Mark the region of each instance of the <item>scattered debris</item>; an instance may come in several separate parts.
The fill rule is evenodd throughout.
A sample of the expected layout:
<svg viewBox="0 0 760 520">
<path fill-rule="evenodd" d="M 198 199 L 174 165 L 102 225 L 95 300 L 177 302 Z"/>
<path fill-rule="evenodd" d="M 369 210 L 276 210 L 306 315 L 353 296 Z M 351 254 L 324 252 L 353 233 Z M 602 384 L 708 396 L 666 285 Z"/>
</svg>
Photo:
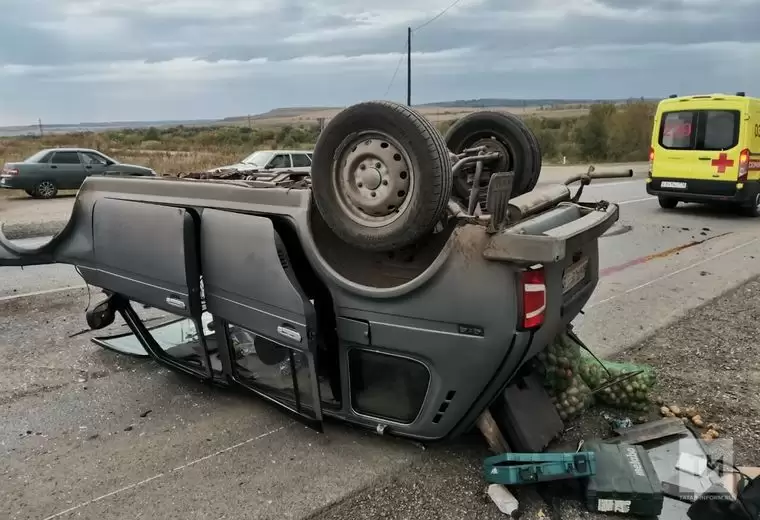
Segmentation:
<svg viewBox="0 0 760 520">
<path fill-rule="evenodd" d="M 626 417 L 622 418 L 617 418 L 613 417 L 604 411 L 601 416 L 611 425 L 613 430 L 632 428 L 633 422 L 630 418 Z"/>
<path fill-rule="evenodd" d="M 125 428 L 124 429 L 125 432 L 128 432 L 133 430 L 133 426 L 129 425 L 131 426 L 129 426 Z"/>
<path fill-rule="evenodd" d="M 148 416 L 152 411 L 153 410 L 146 410 L 146 411 L 141 413 L 140 416 L 142 418 L 144 418 Z"/>
<path fill-rule="evenodd" d="M 509 491 L 505 486 L 498 484 L 490 484 L 486 492 L 493 502 L 501 512 L 507 515 L 511 515 L 519 509 L 519 502 Z"/>
<path fill-rule="evenodd" d="M 493 417 L 503 430 L 504 436 L 509 439 L 509 446 L 513 451 L 524 452 L 540 452 L 545 450 L 554 438 L 561 435 L 565 427 L 540 377 L 533 373 L 527 376 L 522 377 L 510 383 L 504 393 L 505 398 L 496 405 L 491 407 Z"/>
<path fill-rule="evenodd" d="M 614 443 L 618 443 L 622 442 L 634 445 L 640 444 L 676 435 L 687 433 L 688 431 L 682 420 L 674 417 L 675 418 L 665 418 L 660 420 L 623 429 L 615 429 L 616 437 L 611 439 L 607 442 Z"/>
<path fill-rule="evenodd" d="M 504 438 L 502 433 L 495 421 L 490 411 L 486 410 L 478 419 L 477 426 L 485 438 L 491 450 L 495 453 L 501 453 L 509 451 L 509 446 Z"/>
<path fill-rule="evenodd" d="M 596 465 L 596 474 L 590 477 L 585 488 L 585 503 L 590 512 L 617 513 L 648 517 L 657 517 L 663 510 L 663 495 L 661 489 L 661 483 L 654 466 L 646 450 L 641 446 L 620 443 L 616 445 L 596 441 L 588 443 L 588 449 L 595 453 Z"/>
</svg>

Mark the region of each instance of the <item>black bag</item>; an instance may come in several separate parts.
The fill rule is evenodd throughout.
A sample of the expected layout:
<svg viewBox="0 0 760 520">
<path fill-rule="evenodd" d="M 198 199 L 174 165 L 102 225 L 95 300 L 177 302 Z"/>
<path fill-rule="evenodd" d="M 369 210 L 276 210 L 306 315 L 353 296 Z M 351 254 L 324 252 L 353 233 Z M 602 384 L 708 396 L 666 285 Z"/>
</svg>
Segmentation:
<svg viewBox="0 0 760 520">
<path fill-rule="evenodd" d="M 760 477 L 751 480 L 742 476 L 736 500 L 720 485 L 714 485 L 710 488 L 695 502 L 690 507 L 687 514 L 691 520 L 760 520 Z"/>
</svg>

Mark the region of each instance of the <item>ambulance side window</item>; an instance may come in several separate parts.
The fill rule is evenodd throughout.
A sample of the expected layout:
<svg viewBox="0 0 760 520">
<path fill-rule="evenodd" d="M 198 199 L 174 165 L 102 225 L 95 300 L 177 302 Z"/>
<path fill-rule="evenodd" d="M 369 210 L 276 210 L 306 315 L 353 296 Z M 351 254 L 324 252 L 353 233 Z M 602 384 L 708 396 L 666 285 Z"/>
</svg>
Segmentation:
<svg viewBox="0 0 760 520">
<path fill-rule="evenodd" d="M 697 140 L 697 148 L 704 150 L 724 150 L 732 148 L 738 143 L 739 124 L 739 112 L 722 110 L 710 110 L 703 113 L 704 129 L 704 133 L 699 135 L 702 138 Z"/>
</svg>

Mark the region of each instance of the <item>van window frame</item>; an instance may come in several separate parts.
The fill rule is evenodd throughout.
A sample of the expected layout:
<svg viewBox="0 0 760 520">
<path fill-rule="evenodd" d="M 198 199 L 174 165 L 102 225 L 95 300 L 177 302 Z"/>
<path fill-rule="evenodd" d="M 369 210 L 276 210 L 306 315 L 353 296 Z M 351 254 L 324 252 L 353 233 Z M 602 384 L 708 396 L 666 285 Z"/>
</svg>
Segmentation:
<svg viewBox="0 0 760 520">
<path fill-rule="evenodd" d="M 658 135 L 658 145 L 665 149 L 676 151 L 697 151 L 701 152 L 710 151 L 723 151 L 735 148 L 739 143 L 741 127 L 741 110 L 735 109 L 683 109 L 665 111 L 661 114 Z M 723 148 L 704 146 L 705 134 L 708 114 L 717 112 L 720 113 L 730 113 L 734 115 L 734 120 L 732 142 L 731 146 Z M 691 123 L 694 130 L 691 132 L 689 146 L 687 147 L 674 147 L 666 146 L 663 141 L 666 117 L 672 114 L 680 114 L 683 113 L 692 113 Z M 698 146 L 701 142 L 703 146 Z"/>
</svg>

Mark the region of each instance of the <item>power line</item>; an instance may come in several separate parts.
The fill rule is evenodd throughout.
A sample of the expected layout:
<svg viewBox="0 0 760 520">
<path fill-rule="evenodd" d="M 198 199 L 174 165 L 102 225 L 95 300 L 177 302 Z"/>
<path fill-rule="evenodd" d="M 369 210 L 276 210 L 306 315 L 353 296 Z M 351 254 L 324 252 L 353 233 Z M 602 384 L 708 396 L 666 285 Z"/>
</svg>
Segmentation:
<svg viewBox="0 0 760 520">
<path fill-rule="evenodd" d="M 458 4 L 462 0 L 454 0 L 450 5 L 441 11 L 436 15 L 427 21 L 413 29 L 412 28 L 412 32 L 415 32 L 421 29 L 430 24 L 441 17 Z"/>
<path fill-rule="evenodd" d="M 399 52 L 400 55 L 394 72 L 383 97 L 387 97 L 388 94 L 397 76 L 400 69 L 401 64 L 403 60 L 404 56 L 403 52 Z M 406 45 L 403 46 L 406 48 Z"/>
<path fill-rule="evenodd" d="M 454 0 L 453 2 L 434 16 L 425 22 L 410 30 L 413 33 L 425 27 L 440 18 L 459 3 L 462 1 L 460 0 Z M 404 53 L 400 53 L 400 56 L 393 74 L 383 97 L 387 97 L 397 76 L 404 57 Z M 409 42 L 403 47 L 409 51 L 408 47 Z"/>
</svg>

